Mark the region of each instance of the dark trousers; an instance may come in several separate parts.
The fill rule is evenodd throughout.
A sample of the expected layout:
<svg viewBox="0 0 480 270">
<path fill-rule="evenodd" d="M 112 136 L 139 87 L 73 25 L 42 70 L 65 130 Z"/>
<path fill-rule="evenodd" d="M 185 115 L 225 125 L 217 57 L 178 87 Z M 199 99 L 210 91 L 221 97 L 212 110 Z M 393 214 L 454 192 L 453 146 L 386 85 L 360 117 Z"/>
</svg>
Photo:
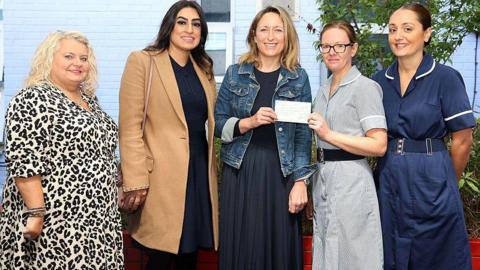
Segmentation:
<svg viewBox="0 0 480 270">
<path fill-rule="evenodd" d="M 159 251 L 148 252 L 149 258 L 148 263 L 145 270 L 196 270 L 196 263 L 197 253 L 195 252 L 191 253 L 175 254 Z"/>
</svg>

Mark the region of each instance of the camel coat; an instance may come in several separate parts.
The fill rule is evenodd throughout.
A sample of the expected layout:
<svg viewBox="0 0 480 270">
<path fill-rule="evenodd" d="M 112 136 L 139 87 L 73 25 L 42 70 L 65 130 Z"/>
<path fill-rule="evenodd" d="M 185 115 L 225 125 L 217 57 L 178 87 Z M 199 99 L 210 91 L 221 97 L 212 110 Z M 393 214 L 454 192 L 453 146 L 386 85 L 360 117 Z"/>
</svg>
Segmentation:
<svg viewBox="0 0 480 270">
<path fill-rule="evenodd" d="M 189 142 L 188 129 L 176 80 L 167 51 L 157 54 L 153 53 L 153 71 L 151 91 L 148 102 L 145 129 L 143 139 L 141 125 L 144 111 L 145 91 L 148 78 L 150 62 L 148 54 L 144 51 L 137 51 L 129 55 L 121 81 L 120 94 L 119 124 L 120 130 L 120 149 L 123 178 L 123 190 L 128 191 L 149 188 L 148 194 L 144 206 L 128 217 L 128 229 L 132 237 L 146 247 L 171 253 L 178 254 L 183 224 L 189 162 Z M 214 146 L 214 107 L 216 95 L 215 82 L 213 78 L 209 80 L 205 73 L 192 59 L 195 70 L 205 91 L 208 108 L 208 155 L 209 187 L 212 210 L 212 219 L 215 250 L 218 248 L 218 204 L 217 179 Z"/>
</svg>

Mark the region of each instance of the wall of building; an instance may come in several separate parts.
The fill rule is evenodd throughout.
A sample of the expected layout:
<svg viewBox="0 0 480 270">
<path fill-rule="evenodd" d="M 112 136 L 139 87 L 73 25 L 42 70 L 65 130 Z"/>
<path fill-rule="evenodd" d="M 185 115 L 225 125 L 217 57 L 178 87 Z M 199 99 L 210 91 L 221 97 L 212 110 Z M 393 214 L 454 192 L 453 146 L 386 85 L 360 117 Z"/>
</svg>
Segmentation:
<svg viewBox="0 0 480 270">
<path fill-rule="evenodd" d="M 321 74 L 320 65 L 316 60 L 316 52 L 313 46 L 313 42 L 319 37 L 315 34 L 309 33 L 306 28 L 307 22 L 314 22 L 319 15 L 319 12 L 316 5 L 316 1 L 312 0 L 297 1 L 298 9 L 298 16 L 294 17 L 294 21 L 300 42 L 300 61 L 302 66 L 307 70 L 309 77 L 313 93 L 315 94 L 320 86 Z M 246 43 L 246 39 L 249 27 L 254 16 L 259 9 L 261 9 L 262 0 L 244 0 L 240 1 L 234 1 L 235 22 L 234 25 L 234 55 L 236 59 L 247 50 Z"/>
<path fill-rule="evenodd" d="M 24 0 L 6 1 L 4 9 L 5 29 L 5 96 L 4 104 L 20 88 L 29 70 L 30 62 L 37 45 L 44 39 L 47 33 L 59 30 L 77 30 L 83 32 L 90 40 L 95 50 L 98 64 L 99 76 L 99 86 L 97 94 L 105 110 L 116 119 L 118 114 L 118 88 L 125 61 L 130 51 L 142 49 L 155 38 L 161 19 L 169 6 L 165 1 L 137 0 L 134 4 L 128 0 L 105 1 L 87 0 L 80 1 L 73 5 L 71 1 L 53 0 L 40 0 L 34 1 Z"/>
<path fill-rule="evenodd" d="M 452 63 L 447 63 L 447 65 L 451 65 L 461 73 L 465 82 L 466 87 L 470 100 L 474 105 L 474 110 L 476 113 L 477 117 L 480 116 L 480 65 L 476 65 L 480 60 L 480 38 L 477 39 L 476 35 L 472 33 L 463 40 L 462 44 L 455 52 L 452 56 Z M 474 96 L 474 90 L 476 86 L 478 93 Z M 477 69 L 476 79 L 475 77 L 475 65 Z M 475 51 L 477 51 L 477 59 L 475 59 Z M 475 79 L 477 84 L 475 85 Z"/>
<path fill-rule="evenodd" d="M 162 0 L 161 3 L 150 0 L 137 0 L 133 6 L 132 1 L 124 0 L 110 1 L 116 4 L 110 4 L 93 0 L 85 0 L 72 5 L 70 1 L 60 0 L 40 0 L 34 1 L 20 0 L 6 2 L 4 7 L 5 81 L 5 90 L 4 107 L 13 94 L 20 88 L 25 77 L 28 72 L 31 59 L 36 47 L 47 34 L 58 29 L 82 31 L 89 37 L 96 51 L 98 61 L 100 81 L 98 92 L 99 98 L 105 110 L 116 119 L 118 114 L 118 88 L 125 61 L 130 51 L 141 49 L 154 39 L 163 15 L 174 0 Z M 315 0 L 297 1 L 300 17 L 295 20 L 301 45 L 301 64 L 308 72 L 314 94 L 326 75 L 322 75 L 321 65 L 316 60 L 316 52 L 312 44 L 319 36 L 307 32 L 306 22 L 314 22 L 319 14 Z M 240 1 L 232 0 L 233 56 L 233 63 L 246 49 L 245 38 L 252 18 L 261 6 L 261 0 L 244 0 Z M 453 66 L 461 72 L 464 77 L 470 97 L 473 98 L 474 64 L 475 36 L 472 34 L 467 37 L 462 45 L 453 56 Z"/>
<path fill-rule="evenodd" d="M 74 3 L 64 0 L 17 0 L 4 2 L 4 39 L 5 89 L 0 108 L 0 132 L 3 132 L 3 114 L 9 100 L 20 88 L 29 70 L 30 62 L 37 45 L 44 39 L 47 33 L 57 30 L 80 30 L 88 36 L 96 52 L 99 74 L 99 86 L 97 94 L 103 108 L 116 120 L 118 116 L 118 95 L 119 83 L 126 59 L 131 51 L 141 49 L 155 39 L 162 18 L 166 11 L 176 0 L 137 0 L 133 2 L 128 0 L 105 1 L 85 0 Z M 301 46 L 300 62 L 309 74 L 313 94 L 315 94 L 326 75 L 326 71 L 316 59 L 317 52 L 313 49 L 313 43 L 319 36 L 309 33 L 306 28 L 307 22 L 315 22 L 319 15 L 315 0 L 294 0 L 298 6 L 298 16 L 294 17 Z M 232 31 L 233 63 L 247 50 L 245 40 L 251 20 L 262 5 L 262 0 L 231 0 L 232 16 Z M 453 66 L 463 74 L 470 98 L 473 99 L 475 36 L 470 34 L 453 56 Z M 477 89 L 480 81 L 477 77 Z M 476 104 L 480 104 L 478 95 Z"/>
<path fill-rule="evenodd" d="M 48 33 L 58 29 L 65 30 L 79 30 L 86 34 L 95 49 L 99 71 L 99 86 L 97 94 L 105 110 L 116 119 L 118 115 L 118 88 L 125 61 L 130 51 L 140 49 L 144 47 L 155 38 L 161 20 L 168 7 L 176 1 L 168 0 L 162 0 L 160 5 L 150 0 L 137 0 L 134 5 L 129 0 L 116 0 L 114 5 L 92 0 L 85 0 L 73 5 L 68 1 L 36 0 L 38 1 L 17 0 L 6 2 L 4 11 L 5 23 L 5 71 L 6 75 L 4 107 L 13 94 L 19 90 L 29 70 L 30 61 L 36 47 Z M 232 1 L 232 9 L 235 13 L 236 20 L 232 23 L 233 30 L 234 62 L 246 49 L 245 38 L 250 22 L 257 10 L 257 0 L 246 0 L 244 1 Z M 300 20 L 296 22 L 301 44 L 301 63 L 307 69 L 311 79 L 312 89 L 316 90 L 320 82 L 320 77 L 319 65 L 313 56 L 315 52 L 312 44 L 316 37 L 306 31 L 306 23 Z M 308 21 L 312 21 L 318 16 L 314 0 L 301 1 L 300 10 L 303 17 Z"/>
</svg>

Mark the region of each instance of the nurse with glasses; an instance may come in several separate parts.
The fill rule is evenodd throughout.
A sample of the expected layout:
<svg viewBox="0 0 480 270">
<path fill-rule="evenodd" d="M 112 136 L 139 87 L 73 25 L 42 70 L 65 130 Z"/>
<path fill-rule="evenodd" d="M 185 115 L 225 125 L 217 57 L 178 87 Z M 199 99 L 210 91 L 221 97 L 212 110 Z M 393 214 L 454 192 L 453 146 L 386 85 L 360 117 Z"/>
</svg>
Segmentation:
<svg viewBox="0 0 480 270">
<path fill-rule="evenodd" d="M 343 53 L 346 51 L 347 47 L 352 46 L 355 44 L 353 43 L 349 43 L 345 44 L 334 44 L 336 45 L 321 44 L 319 48 L 320 48 L 320 52 L 323 54 L 327 54 L 330 53 L 331 48 L 336 53 Z"/>
<path fill-rule="evenodd" d="M 317 142 L 318 173 L 313 182 L 314 225 L 313 262 L 312 269 L 321 270 L 383 270 L 383 255 L 379 208 L 372 173 L 365 156 L 381 156 L 385 153 L 387 141 L 385 116 L 382 104 L 382 91 L 378 84 L 362 75 L 352 62 L 358 48 L 355 32 L 350 24 L 342 20 L 325 25 L 320 37 L 322 44 L 320 48 L 324 62 L 332 75 L 320 89 L 314 103 L 314 108 L 309 120 L 309 127 L 315 131 Z"/>
</svg>

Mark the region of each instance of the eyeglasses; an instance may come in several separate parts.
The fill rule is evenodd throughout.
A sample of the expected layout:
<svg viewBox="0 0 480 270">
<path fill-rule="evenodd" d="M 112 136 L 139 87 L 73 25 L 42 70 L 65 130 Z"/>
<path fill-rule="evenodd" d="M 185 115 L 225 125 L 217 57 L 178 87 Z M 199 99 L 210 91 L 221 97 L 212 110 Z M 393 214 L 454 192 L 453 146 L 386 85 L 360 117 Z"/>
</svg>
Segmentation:
<svg viewBox="0 0 480 270">
<path fill-rule="evenodd" d="M 347 47 L 349 46 L 353 46 L 354 43 L 349 43 L 347 44 L 338 44 L 332 45 L 324 44 L 320 44 L 319 48 L 321 53 L 325 54 L 329 53 L 332 48 L 333 48 L 334 52 L 337 53 L 343 53 L 345 52 Z"/>
</svg>

